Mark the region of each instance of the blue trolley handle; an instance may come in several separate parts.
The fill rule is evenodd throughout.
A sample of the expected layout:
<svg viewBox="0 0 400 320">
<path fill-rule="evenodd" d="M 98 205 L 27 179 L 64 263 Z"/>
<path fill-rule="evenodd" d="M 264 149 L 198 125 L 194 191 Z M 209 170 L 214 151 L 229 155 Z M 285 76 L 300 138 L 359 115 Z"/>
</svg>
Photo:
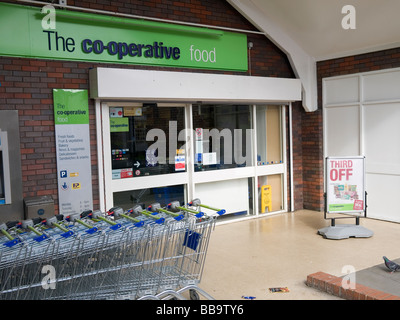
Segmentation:
<svg viewBox="0 0 400 320">
<path fill-rule="evenodd" d="M 216 212 L 218 215 L 222 215 L 227 212 L 226 211 L 225 209 L 220 209 L 210 206 L 203 204 L 202 205 L 200 199 L 197 198 L 189 202 L 189 206 L 197 206 L 211 210 L 216 211 Z"/>
<path fill-rule="evenodd" d="M 8 229 L 6 224 L 4 223 L 0 225 L 0 230 L 3 235 L 6 236 L 9 241 L 5 242 L 3 245 L 7 247 L 11 247 L 19 243 L 20 241 L 20 239 L 19 238 L 15 238 L 11 236 L 9 232 L 6 230 Z"/>
<path fill-rule="evenodd" d="M 34 219 L 36 220 L 30 219 L 26 220 L 23 220 L 21 223 L 21 227 L 24 229 L 30 230 L 31 231 L 37 235 L 34 239 L 35 241 L 40 242 L 48 238 L 48 236 L 47 235 L 42 233 L 35 228 L 34 225 L 35 225 L 42 222 L 41 218 L 40 220 Z M 38 223 L 35 223 L 36 222 Z"/>
</svg>

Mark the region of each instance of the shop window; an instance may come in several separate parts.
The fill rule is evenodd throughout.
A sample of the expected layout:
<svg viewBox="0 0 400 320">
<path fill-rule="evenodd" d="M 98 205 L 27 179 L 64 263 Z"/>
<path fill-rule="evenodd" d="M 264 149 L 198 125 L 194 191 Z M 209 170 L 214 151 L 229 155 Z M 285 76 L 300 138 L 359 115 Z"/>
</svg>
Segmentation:
<svg viewBox="0 0 400 320">
<path fill-rule="evenodd" d="M 145 104 L 135 107 L 110 107 L 110 124 L 111 146 L 112 168 L 112 179 L 118 179 L 182 172 L 186 171 L 186 160 L 184 146 L 186 141 L 181 141 L 179 134 L 184 128 L 184 108 L 180 107 L 160 107 L 155 104 Z"/>
<path fill-rule="evenodd" d="M 193 125 L 195 132 L 195 171 L 201 171 L 242 167 L 250 166 L 252 153 L 251 144 L 251 132 L 252 126 L 251 107 L 247 105 L 193 105 Z"/>
<path fill-rule="evenodd" d="M 279 211 L 283 209 L 283 174 L 273 174 L 275 175 L 262 176 L 258 177 L 258 195 L 259 213 L 266 213 L 270 212 Z"/>
<path fill-rule="evenodd" d="M 122 209 L 127 210 L 138 204 L 145 208 L 150 205 L 154 203 L 159 203 L 163 207 L 167 206 L 171 201 L 179 201 L 182 205 L 185 201 L 185 189 L 184 185 L 175 185 L 177 186 L 159 187 L 149 188 L 130 191 L 116 192 L 113 194 L 114 206 L 118 206 L 124 208 Z"/>
<path fill-rule="evenodd" d="M 281 111 L 281 106 L 257 106 L 256 116 L 257 128 L 257 165 L 269 165 L 283 162 L 282 155 Z"/>
</svg>

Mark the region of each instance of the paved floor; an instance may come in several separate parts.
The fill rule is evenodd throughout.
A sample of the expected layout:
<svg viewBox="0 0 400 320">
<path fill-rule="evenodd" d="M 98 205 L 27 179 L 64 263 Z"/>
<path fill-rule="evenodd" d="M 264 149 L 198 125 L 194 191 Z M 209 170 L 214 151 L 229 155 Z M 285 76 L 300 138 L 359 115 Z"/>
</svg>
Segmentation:
<svg viewBox="0 0 400 320">
<path fill-rule="evenodd" d="M 396 272 L 392 273 L 385 267 L 383 263 L 379 264 L 354 273 L 357 280 L 357 283 L 379 290 L 398 296 L 400 296 L 400 272 Z M 400 259 L 394 259 L 393 261 L 400 264 Z"/>
<path fill-rule="evenodd" d="M 400 272 L 391 274 L 384 269 L 382 256 L 386 255 L 389 259 L 395 260 L 400 257 L 400 224 L 370 219 L 361 219 L 360 224 L 374 232 L 372 238 L 352 238 L 340 240 L 325 239 L 317 233 L 318 229 L 329 226 L 330 222 L 324 219 L 323 213 L 305 210 L 273 215 L 256 219 L 217 225 L 212 235 L 200 287 L 218 300 L 239 300 L 243 296 L 254 296 L 258 300 L 331 300 L 339 298 L 306 286 L 305 282 L 308 274 L 322 271 L 337 276 L 343 276 L 355 270 L 355 281 L 367 285 L 374 285 L 378 282 L 383 287 L 374 289 L 400 292 Z M 269 293 L 271 287 L 288 287 L 289 293 Z M 337 223 L 355 223 L 355 218 L 338 220 Z"/>
</svg>

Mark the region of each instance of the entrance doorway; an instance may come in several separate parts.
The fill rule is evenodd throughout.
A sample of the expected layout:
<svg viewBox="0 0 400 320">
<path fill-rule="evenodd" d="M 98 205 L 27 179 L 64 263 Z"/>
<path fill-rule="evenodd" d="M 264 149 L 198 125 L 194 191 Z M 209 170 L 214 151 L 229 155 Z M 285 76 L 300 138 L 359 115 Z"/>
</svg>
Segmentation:
<svg viewBox="0 0 400 320">
<path fill-rule="evenodd" d="M 285 106 L 272 105 L 150 103 L 104 102 L 100 104 L 102 119 L 101 137 L 103 150 L 104 196 L 106 209 L 119 206 L 126 210 L 139 203 L 143 208 L 157 201 L 163 207 L 173 200 L 184 204 L 197 197 L 204 203 L 227 210 L 225 215 L 234 218 L 244 218 L 260 214 L 286 211 L 286 148 L 285 129 Z M 264 206 L 265 186 L 269 187 L 269 194 L 271 205 Z"/>
</svg>

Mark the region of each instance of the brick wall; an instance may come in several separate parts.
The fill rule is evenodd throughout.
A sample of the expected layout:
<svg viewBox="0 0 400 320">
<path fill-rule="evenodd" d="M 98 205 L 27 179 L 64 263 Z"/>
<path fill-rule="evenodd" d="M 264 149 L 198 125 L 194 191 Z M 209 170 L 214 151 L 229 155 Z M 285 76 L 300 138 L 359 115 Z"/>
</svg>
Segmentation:
<svg viewBox="0 0 400 320">
<path fill-rule="evenodd" d="M 317 66 L 318 74 L 318 89 L 319 105 L 322 106 L 322 78 L 365 72 L 400 67 L 400 48 L 396 48 L 385 50 L 358 55 L 335 59 L 318 62 Z"/>
<path fill-rule="evenodd" d="M 5 57 L 0 57 L 0 110 L 10 109 L 19 111 L 21 146 L 21 156 L 23 180 L 23 196 L 52 195 L 58 204 L 56 157 L 54 129 L 53 102 L 52 89 L 88 89 L 88 69 L 101 65 L 92 63 L 60 61 Z M 69 0 L 68 5 L 121 12 L 130 14 L 147 16 L 220 26 L 251 30 L 255 30 L 253 26 L 224 0 L 212 1 L 185 0 L 175 1 L 160 0 L 142 1 L 135 0 L 119 2 L 103 0 L 95 1 L 88 0 L 78 1 Z M 254 46 L 250 53 L 252 69 L 247 73 L 255 76 L 264 76 L 293 78 L 294 75 L 286 56 L 275 45 L 262 35 L 248 34 L 248 41 L 253 42 Z M 89 100 L 90 123 L 94 210 L 99 206 L 98 189 L 96 136 L 95 111 L 93 101 Z M 136 68 L 145 69 L 173 70 L 169 68 L 157 68 L 153 67 L 100 64 L 104 67 Z M 190 70 L 186 69 L 182 71 L 222 73 L 220 71 L 198 70 Z"/>
<path fill-rule="evenodd" d="M 57 201 L 57 171 L 54 128 L 53 101 L 52 92 L 53 88 L 68 89 L 88 89 L 87 67 L 79 63 L 71 62 L 51 61 L 0 57 L 0 110 L 19 110 L 21 159 L 24 197 L 50 195 Z M 95 116 L 92 102 L 89 109 L 90 114 L 91 148 L 94 200 L 95 204 L 98 205 L 98 187 L 97 180 Z"/>
</svg>

